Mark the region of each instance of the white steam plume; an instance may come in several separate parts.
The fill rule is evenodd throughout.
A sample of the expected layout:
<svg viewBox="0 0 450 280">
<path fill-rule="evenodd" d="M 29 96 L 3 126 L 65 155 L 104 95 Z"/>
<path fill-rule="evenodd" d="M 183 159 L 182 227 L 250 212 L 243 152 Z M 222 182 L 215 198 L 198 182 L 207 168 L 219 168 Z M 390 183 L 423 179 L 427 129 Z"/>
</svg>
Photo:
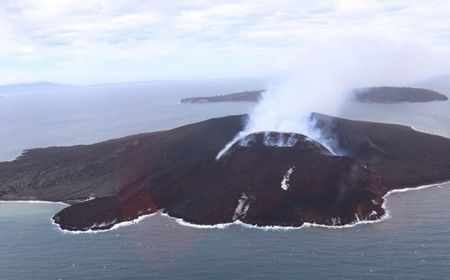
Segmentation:
<svg viewBox="0 0 450 280">
<path fill-rule="evenodd" d="M 326 139 L 322 139 L 320 132 L 314 129 L 310 121 L 311 112 L 316 112 L 334 115 L 338 115 L 342 106 L 349 97 L 352 90 L 359 87 L 382 86 L 403 86 L 419 80 L 443 73 L 448 62 L 448 55 L 433 53 L 423 48 L 409 44 L 398 44 L 391 41 L 377 42 L 369 40 L 359 39 L 357 40 L 335 40 L 324 46 L 317 46 L 312 50 L 305 52 L 300 60 L 286 73 L 273 82 L 263 94 L 262 98 L 250 115 L 246 126 L 217 156 L 218 160 L 237 140 L 251 133 L 266 131 L 283 132 L 293 132 L 305 135 L 329 147 Z"/>
</svg>

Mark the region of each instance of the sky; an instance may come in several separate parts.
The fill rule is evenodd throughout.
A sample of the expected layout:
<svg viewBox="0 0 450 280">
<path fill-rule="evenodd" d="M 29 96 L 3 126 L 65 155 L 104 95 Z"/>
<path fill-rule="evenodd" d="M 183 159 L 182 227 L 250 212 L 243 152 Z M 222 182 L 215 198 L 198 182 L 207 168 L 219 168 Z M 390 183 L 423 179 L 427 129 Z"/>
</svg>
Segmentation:
<svg viewBox="0 0 450 280">
<path fill-rule="evenodd" d="M 393 1 L 351 0 L 343 1 L 261 0 L 257 1 L 151 0 L 86 0 L 0 0 L 0 84 L 42 81 L 77 84 L 155 80 L 171 80 L 250 77 L 270 76 L 284 69 L 306 51 L 318 45 L 330 45 L 337 38 L 356 41 L 362 38 L 380 38 L 384 41 L 407 46 L 412 45 L 446 54 L 450 52 L 450 1 L 425 1 L 407 0 Z"/>
</svg>

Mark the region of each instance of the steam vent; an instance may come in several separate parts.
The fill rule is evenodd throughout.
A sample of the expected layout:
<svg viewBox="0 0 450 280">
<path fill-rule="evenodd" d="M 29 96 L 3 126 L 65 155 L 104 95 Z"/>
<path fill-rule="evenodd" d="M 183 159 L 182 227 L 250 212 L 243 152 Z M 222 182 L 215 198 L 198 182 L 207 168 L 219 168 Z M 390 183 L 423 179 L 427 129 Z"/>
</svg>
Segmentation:
<svg viewBox="0 0 450 280">
<path fill-rule="evenodd" d="M 216 160 L 216 154 L 244 127 L 246 116 L 235 116 L 213 119 L 165 131 L 135 135 L 91 145 L 37 149 L 30 150 L 14 161 L 0 163 L 0 200 L 34 199 L 67 202 L 72 204 L 55 215 L 52 220 L 63 229 L 80 231 L 109 229 L 116 224 L 159 211 L 193 224 L 208 225 L 232 223 L 236 221 L 259 226 L 301 226 L 305 223 L 329 225 L 345 225 L 364 220 L 378 220 L 384 215 L 383 197 L 388 191 L 450 180 L 450 139 L 418 132 L 407 126 L 346 120 L 318 114 L 312 114 L 318 129 L 335 141 L 336 146 L 347 156 L 337 156 L 319 143 L 300 134 L 264 132 L 249 135 L 236 142 L 220 159 Z"/>
</svg>

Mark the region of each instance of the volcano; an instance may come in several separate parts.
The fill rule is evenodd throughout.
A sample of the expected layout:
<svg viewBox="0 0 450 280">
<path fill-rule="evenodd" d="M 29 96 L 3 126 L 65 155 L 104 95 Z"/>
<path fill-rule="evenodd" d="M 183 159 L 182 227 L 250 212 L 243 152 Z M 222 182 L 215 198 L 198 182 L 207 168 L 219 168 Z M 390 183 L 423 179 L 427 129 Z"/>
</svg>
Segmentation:
<svg viewBox="0 0 450 280">
<path fill-rule="evenodd" d="M 363 220 L 378 220 L 384 215 L 383 196 L 390 190 L 442 182 L 450 179 L 450 139 L 416 131 L 406 126 L 348 120 L 312 113 L 311 119 L 325 136 L 336 140 L 334 150 L 344 151 L 343 155 L 336 155 L 321 144 L 301 134 L 266 132 L 251 134 L 238 141 L 217 161 L 216 154 L 244 127 L 246 116 L 235 116 L 213 119 L 170 130 L 136 135 L 91 145 L 37 149 L 27 151 L 15 161 L 0 163 L 0 200 L 34 200 L 63 201 L 73 204 L 54 215 L 53 220 L 62 229 L 79 231 L 108 229 L 121 222 L 133 220 L 141 216 L 159 211 L 193 224 L 214 225 L 238 221 L 257 226 L 300 226 L 306 223 L 329 225 L 344 225 Z"/>
</svg>

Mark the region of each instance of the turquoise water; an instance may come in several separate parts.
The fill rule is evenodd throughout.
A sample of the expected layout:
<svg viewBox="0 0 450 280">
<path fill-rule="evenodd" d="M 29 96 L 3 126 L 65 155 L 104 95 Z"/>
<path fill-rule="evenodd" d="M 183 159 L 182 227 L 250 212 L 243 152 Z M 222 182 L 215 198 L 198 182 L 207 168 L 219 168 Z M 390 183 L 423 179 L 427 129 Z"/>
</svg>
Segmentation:
<svg viewBox="0 0 450 280">
<path fill-rule="evenodd" d="M 448 212 L 450 197 L 449 184 L 445 187 L 390 195 L 387 205 L 391 212 L 392 218 L 380 223 L 357 226 L 353 228 L 337 229 L 310 228 L 288 231 L 266 231 L 233 226 L 226 229 L 198 229 L 181 226 L 171 219 L 156 215 L 148 218 L 137 224 L 102 233 L 88 234 L 77 234 L 63 233 L 50 223 L 50 217 L 62 206 L 49 204 L 27 204 L 1 203 L 1 211 L 10 213 L 0 215 L 1 224 L 0 243 L 2 250 L 0 261 L 0 279 L 271 279 L 275 278 L 286 279 L 448 279 L 449 272 L 450 232 Z"/>
<path fill-rule="evenodd" d="M 182 226 L 169 218 L 156 215 L 145 219 L 137 224 L 102 233 L 74 234 L 61 232 L 51 222 L 52 215 L 65 206 L 58 204 L 48 204 L 5 202 L 0 203 L 0 279 L 304 279 L 448 279 L 450 274 L 450 183 L 438 187 L 403 193 L 395 193 L 388 196 L 387 205 L 391 217 L 383 222 L 342 229 L 308 228 L 288 231 L 266 231 L 246 228 L 235 225 L 225 229 L 199 229 Z M 222 115 L 244 113 L 251 109 L 251 104 L 178 105 L 179 88 L 172 91 L 150 88 L 128 89 L 126 95 L 122 89 L 109 96 L 102 88 L 91 92 L 92 96 L 79 96 L 77 92 L 64 93 L 56 98 L 51 93 L 33 96 L 33 103 L 28 99 L 29 95 L 8 95 L 0 100 L 0 133 L 9 137 L 0 138 L 1 147 L 0 158 L 10 159 L 17 155 L 23 147 L 88 143 L 137 132 L 164 129 L 199 120 Z M 380 105 L 349 104 L 342 114 L 347 117 L 408 124 L 418 129 L 449 136 L 450 122 L 450 102 L 424 104 Z M 209 86 L 211 92 L 220 86 Z M 191 94 L 197 90 L 190 88 Z"/>
<path fill-rule="evenodd" d="M 88 144 L 138 133 L 167 129 L 210 118 L 224 116 L 231 114 L 241 114 L 248 111 L 251 103 L 227 104 L 209 104 L 207 108 L 201 104 L 182 106 L 179 102 L 182 97 L 202 95 L 212 95 L 247 90 L 264 87 L 263 82 L 257 81 L 221 81 L 199 82 L 192 82 L 134 84 L 126 85 L 79 87 L 53 90 L 48 92 L 33 92 L 5 93 L 0 95 L 0 160 L 10 160 L 15 158 L 25 149 L 39 147 L 84 144 Z"/>
</svg>

